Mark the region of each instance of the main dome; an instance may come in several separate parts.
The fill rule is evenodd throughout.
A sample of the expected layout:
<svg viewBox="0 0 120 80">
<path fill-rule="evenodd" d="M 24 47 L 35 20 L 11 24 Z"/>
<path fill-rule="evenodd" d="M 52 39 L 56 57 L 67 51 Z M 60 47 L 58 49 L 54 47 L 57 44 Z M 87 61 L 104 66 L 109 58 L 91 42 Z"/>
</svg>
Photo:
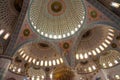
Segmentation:
<svg viewBox="0 0 120 80">
<path fill-rule="evenodd" d="M 30 8 L 28 13 L 29 17 L 28 16 L 31 25 L 36 32 L 43 36 L 47 38 L 54 39 L 60 39 L 68 37 L 74 34 L 80 29 L 81 29 L 83 22 L 84 24 L 85 14 L 85 10 L 84 5 L 82 0 L 33 0 L 31 3 Z"/>
</svg>

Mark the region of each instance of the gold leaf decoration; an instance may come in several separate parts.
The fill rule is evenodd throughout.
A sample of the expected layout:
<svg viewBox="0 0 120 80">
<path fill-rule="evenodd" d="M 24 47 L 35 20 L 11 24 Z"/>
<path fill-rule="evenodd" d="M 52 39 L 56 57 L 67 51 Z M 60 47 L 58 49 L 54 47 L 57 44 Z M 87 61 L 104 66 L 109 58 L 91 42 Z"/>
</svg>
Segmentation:
<svg viewBox="0 0 120 80">
<path fill-rule="evenodd" d="M 73 79 L 75 75 L 73 71 L 71 70 L 72 69 L 66 66 L 64 66 L 56 68 L 54 72 L 53 73 L 53 80 L 73 80 Z"/>
</svg>

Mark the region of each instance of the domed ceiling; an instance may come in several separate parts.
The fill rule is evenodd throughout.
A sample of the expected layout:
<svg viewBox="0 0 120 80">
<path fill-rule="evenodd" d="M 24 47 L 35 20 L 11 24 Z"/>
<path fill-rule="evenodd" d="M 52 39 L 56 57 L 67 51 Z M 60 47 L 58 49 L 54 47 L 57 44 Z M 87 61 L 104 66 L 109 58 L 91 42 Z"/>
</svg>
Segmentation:
<svg viewBox="0 0 120 80">
<path fill-rule="evenodd" d="M 95 71 L 98 70 L 98 66 L 96 65 L 94 61 L 90 60 L 83 60 L 85 61 L 81 61 L 81 62 L 77 64 L 76 69 L 77 73 L 80 74 L 90 73 Z"/>
<path fill-rule="evenodd" d="M 78 51 L 77 51 L 76 55 L 76 59 L 86 59 L 90 56 L 88 55 L 94 55 L 95 56 L 103 51 L 107 48 L 108 48 L 108 47 L 111 43 L 113 41 L 114 35 L 114 31 L 115 33 L 114 29 L 113 29 L 110 27 L 106 25 L 95 25 L 97 26 L 84 32 L 79 43 Z"/>
<path fill-rule="evenodd" d="M 44 71 L 44 70 L 41 69 L 37 70 L 31 67 L 31 68 L 28 69 L 28 74 L 30 79 L 31 77 L 31 80 L 44 80 L 44 79 L 46 75 Z"/>
<path fill-rule="evenodd" d="M 37 43 L 38 42 L 34 43 L 35 42 L 27 44 L 17 51 L 18 54 L 17 55 L 19 54 L 19 57 L 20 55 L 22 59 L 25 59 L 23 60 L 29 63 L 32 63 L 37 66 L 53 66 L 58 65 L 63 63 L 63 60 L 59 54 L 54 48 L 55 47 L 52 47 L 49 43 L 45 42 L 41 42 Z"/>
<path fill-rule="evenodd" d="M 118 51 L 114 50 L 110 50 L 105 52 L 104 52 L 102 56 L 100 56 L 100 60 L 98 61 L 100 61 L 100 65 L 104 68 L 107 68 L 112 67 L 118 64 L 119 64 L 120 58 L 120 53 Z"/>
<path fill-rule="evenodd" d="M 26 76 L 32 80 L 43 80 L 47 78 L 52 76 L 52 79 L 58 80 L 71 80 L 75 77 L 75 73 L 79 75 L 83 74 L 85 75 L 86 74 L 97 73 L 98 70 L 105 68 L 110 68 L 120 63 L 120 53 L 116 50 L 112 50 L 113 48 L 115 49 L 116 47 L 112 47 L 112 43 L 116 44 L 117 45 L 116 39 L 116 35 L 118 34 L 117 30 L 116 30 L 111 26 L 107 24 L 94 24 L 94 22 L 92 27 L 88 26 L 85 30 L 84 26 L 86 15 L 86 11 L 83 2 L 85 1 L 81 0 L 31 0 L 31 2 L 30 6 L 28 10 L 28 14 L 27 19 L 29 20 L 28 24 L 26 20 L 25 25 L 30 24 L 30 26 L 34 32 L 32 33 L 28 25 L 27 27 L 26 34 L 31 32 L 32 36 L 28 35 L 30 37 L 25 37 L 26 40 L 23 39 L 22 35 L 20 35 L 21 39 L 17 41 L 19 44 L 15 46 L 15 54 L 13 57 L 13 61 L 9 67 L 9 71 L 10 71 L 17 74 Z M 37 42 L 34 41 L 26 43 L 24 41 L 28 42 L 30 38 L 30 40 L 35 39 L 36 39 Z M 76 35 L 72 39 L 67 37 L 71 37 L 72 35 Z M 22 3 L 20 3 L 18 7 L 18 11 Z M 86 25 L 89 24 L 89 17 Z M 1 46 L 0 52 L 2 52 L 2 43 Z M 35 32 L 40 36 L 35 36 L 37 35 L 33 33 Z M 22 43 L 24 43 L 22 46 L 18 48 Z M 38 41 L 38 39 L 42 39 L 42 41 Z M 79 36 L 74 34 L 79 33 Z M 21 31 L 25 29 L 23 28 L 22 27 Z M 65 41 L 64 38 L 68 38 Z M 62 45 L 63 43 L 63 47 L 59 47 Z M 78 79 L 82 80 L 82 77 Z M 15 0 L 18 1 L 19 4 L 19 0 Z M 50 40 L 49 42 L 46 40 Z M 58 39 L 63 39 L 61 40 Z M 21 41 L 20 43 L 18 42 Z"/>
<path fill-rule="evenodd" d="M 7 40 L 10 36 L 14 30 L 15 28 L 15 26 L 14 26 L 17 21 L 19 14 L 20 13 L 16 10 L 14 5 L 15 1 L 16 0 L 10 0 L 12 1 L 6 0 L 1 0 L 0 3 L 0 37 L 3 37 L 4 40 Z M 3 35 L 5 36 L 2 36 Z"/>
<path fill-rule="evenodd" d="M 85 16 L 85 10 L 84 5 L 82 1 L 83 0 L 33 0 L 30 6 L 30 8 L 28 12 L 29 16 L 28 15 L 31 26 L 35 31 L 36 32 L 40 34 L 38 35 L 41 35 L 47 38 L 54 39 L 60 39 L 68 37 L 74 34 L 79 30 L 80 30 L 84 22 Z"/>
</svg>

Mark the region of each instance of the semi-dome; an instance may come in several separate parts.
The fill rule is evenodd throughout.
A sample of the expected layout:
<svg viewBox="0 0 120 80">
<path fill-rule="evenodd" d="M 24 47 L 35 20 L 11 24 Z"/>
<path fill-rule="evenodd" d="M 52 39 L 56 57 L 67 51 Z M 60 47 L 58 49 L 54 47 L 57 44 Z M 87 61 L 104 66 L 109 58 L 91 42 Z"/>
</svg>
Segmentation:
<svg viewBox="0 0 120 80">
<path fill-rule="evenodd" d="M 29 20 L 31 24 L 31 25 L 36 32 L 43 36 L 47 38 L 56 39 L 60 39 L 68 37 L 74 34 L 80 29 L 81 29 L 83 22 L 84 24 L 85 14 L 85 10 L 82 0 L 33 0 L 31 3 L 29 11 Z"/>
<path fill-rule="evenodd" d="M 90 56 L 88 55 L 94 55 L 94 56 L 100 53 L 106 49 L 107 47 L 108 49 L 108 47 L 111 43 L 113 41 L 114 35 L 115 30 L 110 27 L 106 25 L 95 25 L 97 26 L 92 29 L 90 29 L 86 31 L 85 32 L 82 36 L 80 41 L 79 44 L 78 49 L 76 53 L 76 59 L 86 59 Z"/>
<path fill-rule="evenodd" d="M 4 0 L 0 1 L 0 38 L 2 36 L 3 38 L 5 40 L 7 40 L 13 32 L 15 28 L 15 24 L 17 21 L 19 14 L 15 9 L 15 8 L 14 4 L 15 0 Z M 3 36 L 2 35 L 5 35 Z"/>
<path fill-rule="evenodd" d="M 17 55 L 18 53 L 20 57 L 21 55 L 21 58 L 25 59 L 23 60 L 29 63 L 32 63 L 38 66 L 44 66 L 48 67 L 49 66 L 53 66 L 58 65 L 63 63 L 63 60 L 56 49 L 53 47 L 52 46 L 52 45 L 46 42 L 40 42 L 36 43 L 38 42 L 32 42 L 34 43 L 29 43 L 20 48 L 17 52 Z"/>
</svg>

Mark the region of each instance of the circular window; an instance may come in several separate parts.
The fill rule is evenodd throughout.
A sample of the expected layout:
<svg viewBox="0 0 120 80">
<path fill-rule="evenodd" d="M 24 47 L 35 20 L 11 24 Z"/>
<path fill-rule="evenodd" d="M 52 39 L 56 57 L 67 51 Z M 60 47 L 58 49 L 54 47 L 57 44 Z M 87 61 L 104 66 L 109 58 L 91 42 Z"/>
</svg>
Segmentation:
<svg viewBox="0 0 120 80">
<path fill-rule="evenodd" d="M 69 43 L 65 42 L 63 45 L 64 50 L 65 49 L 68 49 L 70 47 Z"/>
<path fill-rule="evenodd" d="M 92 18 L 96 18 L 97 16 L 97 11 L 94 10 L 90 12 Z"/>
<path fill-rule="evenodd" d="M 23 32 L 24 36 L 29 36 L 30 32 L 30 30 L 29 29 L 25 29 Z"/>
</svg>

